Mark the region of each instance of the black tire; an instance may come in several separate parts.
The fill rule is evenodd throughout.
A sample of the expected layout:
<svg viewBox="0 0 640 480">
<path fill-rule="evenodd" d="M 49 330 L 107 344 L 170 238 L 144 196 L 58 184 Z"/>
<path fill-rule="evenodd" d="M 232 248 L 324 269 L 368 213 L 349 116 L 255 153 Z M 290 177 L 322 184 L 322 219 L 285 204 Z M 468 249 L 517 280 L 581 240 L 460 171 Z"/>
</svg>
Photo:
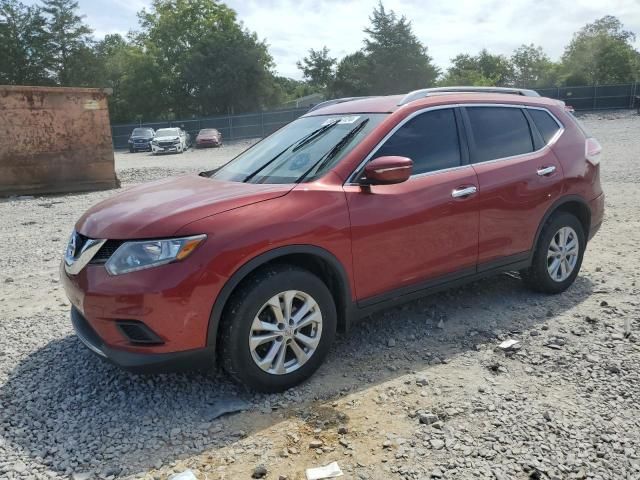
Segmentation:
<svg viewBox="0 0 640 480">
<path fill-rule="evenodd" d="M 272 393 L 284 391 L 308 379 L 318 368 L 325 358 L 335 337 L 337 318 L 335 303 L 329 290 L 322 280 L 310 272 L 295 266 L 285 264 L 268 266 L 251 275 L 234 292 L 226 306 L 222 319 L 218 344 L 219 358 L 224 370 L 236 381 L 256 391 Z M 253 320 L 265 303 L 274 296 L 288 290 L 297 290 L 312 296 L 322 313 L 322 329 L 319 342 L 315 351 L 303 365 L 290 373 L 282 374 L 269 373 L 261 369 L 254 360 L 249 345 L 249 339 Z"/>
<path fill-rule="evenodd" d="M 131 153 L 135 153 L 135 149 L 133 147 L 129 147 L 129 152 Z"/>
<path fill-rule="evenodd" d="M 572 214 L 565 212 L 560 212 L 551 216 L 546 222 L 541 232 L 539 239 L 535 248 L 531 266 L 527 269 L 520 272 L 524 282 L 529 288 L 535 291 L 544 293 L 555 294 L 563 292 L 575 281 L 580 269 L 586 245 L 586 239 L 584 230 L 580 221 Z M 578 252 L 576 264 L 568 277 L 562 281 L 558 281 L 554 280 L 548 270 L 548 263 L 547 254 L 549 250 L 551 242 L 556 234 L 562 227 L 570 227 L 575 231 L 578 241 Z"/>
</svg>

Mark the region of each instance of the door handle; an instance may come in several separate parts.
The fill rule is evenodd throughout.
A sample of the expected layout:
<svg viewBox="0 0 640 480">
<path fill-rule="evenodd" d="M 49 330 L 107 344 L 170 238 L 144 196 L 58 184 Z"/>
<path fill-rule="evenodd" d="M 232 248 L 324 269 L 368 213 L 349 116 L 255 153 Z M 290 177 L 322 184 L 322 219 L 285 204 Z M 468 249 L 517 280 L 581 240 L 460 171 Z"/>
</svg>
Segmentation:
<svg viewBox="0 0 640 480">
<path fill-rule="evenodd" d="M 540 176 L 546 176 L 551 174 L 556 171 L 556 167 L 554 166 L 549 166 L 547 167 L 543 167 L 538 169 L 537 171 L 537 175 Z"/>
<path fill-rule="evenodd" d="M 477 192 L 477 187 L 475 186 L 467 186 L 469 187 L 457 188 L 459 189 L 454 189 L 451 194 L 453 198 L 462 198 L 467 197 Z"/>
</svg>

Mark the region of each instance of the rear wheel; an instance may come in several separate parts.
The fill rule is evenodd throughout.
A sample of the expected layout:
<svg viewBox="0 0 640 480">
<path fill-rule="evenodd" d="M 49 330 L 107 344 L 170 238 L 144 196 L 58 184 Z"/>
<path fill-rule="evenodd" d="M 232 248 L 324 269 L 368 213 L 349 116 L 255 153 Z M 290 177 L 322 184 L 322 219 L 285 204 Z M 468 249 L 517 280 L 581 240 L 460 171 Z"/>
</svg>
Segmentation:
<svg viewBox="0 0 640 480">
<path fill-rule="evenodd" d="M 524 282 L 533 290 L 545 293 L 559 293 L 564 291 L 575 281 L 580 269 L 586 244 L 586 238 L 581 222 L 573 215 L 565 212 L 561 212 L 552 216 L 545 224 L 535 249 L 531 267 L 521 272 Z"/>
<path fill-rule="evenodd" d="M 337 318 L 335 304 L 330 292 L 322 280 L 306 270 L 291 265 L 274 265 L 254 274 L 242 284 L 229 301 L 222 319 L 220 341 L 220 355 L 223 368 L 237 381 L 253 389 L 264 392 L 279 392 L 295 386 L 310 377 L 322 363 L 335 336 Z"/>
</svg>

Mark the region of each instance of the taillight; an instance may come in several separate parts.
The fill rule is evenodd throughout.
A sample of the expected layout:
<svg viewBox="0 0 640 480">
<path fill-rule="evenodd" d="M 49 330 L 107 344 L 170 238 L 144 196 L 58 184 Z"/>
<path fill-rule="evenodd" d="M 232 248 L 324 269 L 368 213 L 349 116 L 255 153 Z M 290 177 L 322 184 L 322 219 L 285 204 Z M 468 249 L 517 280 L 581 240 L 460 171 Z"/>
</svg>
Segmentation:
<svg viewBox="0 0 640 480">
<path fill-rule="evenodd" d="M 594 166 L 599 164 L 601 156 L 602 151 L 602 147 L 598 141 L 594 137 L 590 137 L 586 139 L 585 146 L 585 156 L 587 160 Z"/>
</svg>

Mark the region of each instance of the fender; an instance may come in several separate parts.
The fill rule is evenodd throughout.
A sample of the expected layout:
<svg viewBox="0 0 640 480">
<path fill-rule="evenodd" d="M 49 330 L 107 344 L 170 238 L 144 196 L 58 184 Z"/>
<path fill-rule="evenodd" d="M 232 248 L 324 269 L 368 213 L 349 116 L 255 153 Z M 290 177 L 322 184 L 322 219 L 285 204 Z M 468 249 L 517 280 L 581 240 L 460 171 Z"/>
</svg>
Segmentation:
<svg viewBox="0 0 640 480">
<path fill-rule="evenodd" d="M 572 202 L 578 203 L 584 206 L 589 212 L 589 223 L 591 216 L 591 210 L 587 201 L 579 195 L 572 194 L 563 196 L 555 201 L 549 208 L 543 217 L 537 229 L 530 253 L 530 260 L 532 260 L 542 229 L 551 215 L 557 211 L 563 205 Z M 585 232 L 585 236 L 588 237 L 589 231 L 588 227 Z"/>
<path fill-rule="evenodd" d="M 337 276 L 341 298 L 336 299 L 336 307 L 338 311 L 338 316 L 343 315 L 345 328 L 347 330 L 354 312 L 354 304 L 352 298 L 349 278 L 341 262 L 330 252 L 323 248 L 312 245 L 301 244 L 279 247 L 265 252 L 250 260 L 239 268 L 226 282 L 216 299 L 210 315 L 207 336 L 207 346 L 216 347 L 217 332 L 225 305 L 233 292 L 243 279 L 256 269 L 275 259 L 292 254 L 306 254 L 317 257 L 326 262 L 332 267 Z"/>
</svg>

